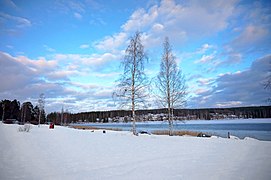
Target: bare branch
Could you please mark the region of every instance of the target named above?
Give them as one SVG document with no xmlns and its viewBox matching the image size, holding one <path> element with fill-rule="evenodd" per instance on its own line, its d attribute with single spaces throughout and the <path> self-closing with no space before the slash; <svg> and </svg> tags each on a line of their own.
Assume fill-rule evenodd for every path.
<svg viewBox="0 0 271 180">
<path fill-rule="evenodd" d="M 155 85 L 157 89 L 156 94 L 157 101 L 164 107 L 167 107 L 168 111 L 168 119 L 169 123 L 170 135 L 172 135 L 173 125 L 172 119 L 173 113 L 173 108 L 180 107 L 184 106 L 186 101 L 185 98 L 186 93 L 185 78 L 181 71 L 177 66 L 176 59 L 172 52 L 172 49 L 169 43 L 169 42 L 168 38 L 165 38 L 165 40 L 163 44 L 164 48 L 164 50 L 161 61 L 160 67 L 160 71 L 156 78 Z"/>
<path fill-rule="evenodd" d="M 135 109 L 141 106 L 144 106 L 144 100 L 147 96 L 146 90 L 148 87 L 148 81 L 146 76 L 144 72 L 144 64 L 147 60 L 147 56 L 144 50 L 144 47 L 141 42 L 141 34 L 137 31 L 133 37 L 132 37 L 128 46 L 125 52 L 125 56 L 122 64 L 124 71 L 121 77 L 118 81 L 119 83 L 116 88 L 115 92 L 113 94 L 113 98 L 117 99 L 121 107 L 131 107 L 133 123 L 133 133 L 136 134 L 135 123 L 136 118 Z"/>
</svg>

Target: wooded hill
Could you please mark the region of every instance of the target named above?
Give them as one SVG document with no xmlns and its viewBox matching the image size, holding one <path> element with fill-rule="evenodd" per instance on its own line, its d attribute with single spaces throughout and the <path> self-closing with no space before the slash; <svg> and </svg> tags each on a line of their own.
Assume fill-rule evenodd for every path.
<svg viewBox="0 0 271 180">
<path fill-rule="evenodd" d="M 215 108 L 193 109 L 174 109 L 174 119 L 177 120 L 202 119 L 200 120 L 222 119 L 245 118 L 271 118 L 271 106 L 255 106 L 251 107 L 244 107 L 222 108 Z M 125 122 L 130 121 L 131 111 L 121 110 L 114 110 L 110 111 L 97 111 L 76 113 L 62 112 L 64 113 L 58 112 L 49 113 L 45 118 L 45 112 L 42 113 L 41 123 L 52 122 L 56 124 L 64 124 L 80 122 L 116 122 L 123 121 Z M 26 122 L 30 122 L 36 125 L 38 120 L 39 109 L 36 105 L 35 107 L 29 102 L 25 102 L 21 105 L 19 101 L 15 100 L 12 101 L 8 100 L 2 100 L 0 103 L 0 118 L 5 120 L 8 119 L 14 119 L 22 123 Z M 137 117 L 137 121 L 154 121 L 165 120 L 167 115 L 167 109 L 153 109 L 149 110 L 136 110 Z"/>
<path fill-rule="evenodd" d="M 197 119 L 205 120 L 218 119 L 249 118 L 271 118 L 271 106 L 255 106 L 251 107 L 244 107 L 222 108 L 215 108 L 193 109 L 174 109 L 174 119 L 182 120 Z M 104 123 L 112 121 L 118 121 L 120 118 L 123 121 L 129 121 L 131 116 L 131 111 L 119 110 L 112 111 L 95 111 L 91 112 L 71 113 L 66 112 L 62 113 L 56 112 L 48 114 L 47 117 L 48 121 L 51 121 L 57 124 L 73 123 L 80 122 L 104 122 Z M 149 110 L 136 110 L 137 117 L 137 121 L 152 120 L 162 120 L 166 118 L 167 109 L 153 109 Z"/>
</svg>

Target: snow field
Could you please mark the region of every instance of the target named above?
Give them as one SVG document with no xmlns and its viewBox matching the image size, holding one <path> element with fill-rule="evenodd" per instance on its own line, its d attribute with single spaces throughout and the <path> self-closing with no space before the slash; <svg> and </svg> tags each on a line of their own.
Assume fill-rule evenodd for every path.
<svg viewBox="0 0 271 180">
<path fill-rule="evenodd" d="M 271 175 L 270 169 L 271 167 L 271 142 L 254 140 L 250 138 L 244 140 L 240 140 L 219 138 L 177 137 L 146 135 L 133 136 L 130 132 L 121 132 L 107 131 L 104 135 L 101 130 L 96 130 L 92 132 L 88 130 L 80 130 L 57 126 L 52 131 L 45 125 L 40 127 L 32 126 L 31 132 L 18 132 L 19 125 L 10 125 L 0 124 L 0 179 L 74 179 L 179 179 L 270 179 Z"/>
</svg>

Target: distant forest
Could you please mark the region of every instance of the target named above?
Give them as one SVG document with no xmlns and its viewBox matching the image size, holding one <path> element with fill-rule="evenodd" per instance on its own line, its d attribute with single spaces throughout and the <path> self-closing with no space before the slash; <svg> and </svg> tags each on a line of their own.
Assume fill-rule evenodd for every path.
<svg viewBox="0 0 271 180">
<path fill-rule="evenodd" d="M 189 119 L 194 119 L 209 120 L 214 119 L 237 118 L 271 118 L 271 106 L 254 106 L 252 107 L 244 107 L 222 108 L 215 108 L 193 109 L 174 109 L 174 115 L 175 119 L 182 119 L 180 120 Z M 62 112 L 53 112 L 45 116 L 45 112 L 42 113 L 41 123 L 52 122 L 56 124 L 66 124 L 80 122 L 103 122 L 105 123 L 114 120 L 118 118 L 124 118 L 124 121 L 129 121 L 129 117 L 131 117 L 131 111 L 121 110 L 114 110 L 110 111 L 97 111 L 76 113 Z M 38 124 L 38 115 L 40 110 L 38 106 L 33 106 L 31 102 L 25 102 L 21 105 L 19 101 L 15 100 L 12 101 L 8 100 L 2 100 L 0 103 L 0 116 L 1 120 L 12 119 L 16 120 L 21 123 L 30 122 L 34 124 Z M 138 117 L 137 121 L 151 120 L 159 120 L 163 120 L 163 115 L 167 114 L 167 109 L 152 109 L 150 110 L 137 110 L 136 113 Z M 153 115 L 159 115 L 154 119 L 152 115 Z"/>
<path fill-rule="evenodd" d="M 175 119 L 184 120 L 194 119 L 195 120 L 199 119 L 200 120 L 223 119 L 228 118 L 271 118 L 271 106 L 254 106 L 252 107 L 245 107 L 223 108 L 216 108 L 194 109 L 174 109 L 174 115 Z M 64 112 L 62 113 L 58 112 L 54 112 L 47 115 L 47 119 L 57 124 L 64 124 L 80 122 L 99 122 L 106 123 L 111 121 L 117 118 L 124 117 L 124 122 L 128 121 L 131 116 L 132 112 L 124 110 L 114 110 L 112 111 L 96 111 L 90 112 L 72 113 Z M 163 120 L 163 117 L 165 117 L 168 109 L 153 109 L 151 110 L 137 110 L 136 113 L 138 118 L 137 121 L 153 120 L 151 115 L 162 115 L 157 120 Z"/>
</svg>

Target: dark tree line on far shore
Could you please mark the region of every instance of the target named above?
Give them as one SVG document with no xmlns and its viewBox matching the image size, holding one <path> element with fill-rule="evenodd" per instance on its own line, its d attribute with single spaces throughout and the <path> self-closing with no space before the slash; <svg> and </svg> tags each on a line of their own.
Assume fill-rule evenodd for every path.
<svg viewBox="0 0 271 180">
<path fill-rule="evenodd" d="M 209 120 L 213 119 L 234 118 L 271 118 L 271 106 L 257 106 L 253 107 L 245 107 L 223 108 L 216 108 L 194 109 L 174 109 L 174 116 L 179 119 L 194 119 Z M 42 112 L 41 123 L 42 124 L 46 122 L 53 122 L 56 124 L 66 124 L 80 122 L 100 122 L 107 123 L 111 118 L 111 120 L 118 117 L 124 117 L 124 122 L 128 121 L 127 117 L 131 117 L 132 113 L 131 111 L 121 110 L 114 110 L 110 111 L 103 111 L 83 112 L 79 113 L 59 112 L 55 112 L 49 113 L 46 117 L 44 111 Z M 0 120 L 12 119 L 16 120 L 21 123 L 29 122 L 33 124 L 38 124 L 39 112 L 39 106 L 33 106 L 31 102 L 25 102 L 22 104 L 16 99 L 12 101 L 8 100 L 4 100 L 0 101 Z M 138 110 L 135 112 L 139 115 L 138 119 L 143 117 L 143 120 L 151 120 L 147 118 L 149 114 L 166 114 L 168 109 L 152 109 L 150 110 Z M 161 121 L 162 119 L 156 119 Z M 139 119 L 136 120 L 139 121 Z"/>
<path fill-rule="evenodd" d="M 271 118 L 271 106 L 257 106 L 255 107 L 246 107 L 224 108 L 217 108 L 195 109 L 174 109 L 174 115 L 177 119 L 182 120 L 187 119 L 187 120 L 191 119 L 198 120 L 196 119 L 205 120 L 217 119 L 232 118 Z M 95 111 L 91 112 L 71 113 L 66 112 L 62 113 L 58 112 L 54 112 L 47 115 L 47 120 L 56 124 L 66 124 L 80 122 L 99 122 L 106 123 L 115 118 L 120 117 L 124 117 L 124 122 L 128 121 L 127 117 L 132 117 L 132 111 L 118 110 L 112 111 Z M 148 114 L 166 114 L 168 109 L 153 109 L 151 110 L 137 110 L 138 117 L 137 121 L 148 120 Z M 156 120 L 163 120 L 162 118 Z"/>
</svg>

